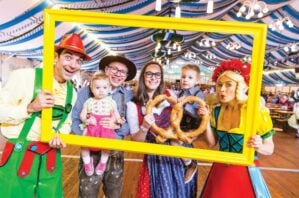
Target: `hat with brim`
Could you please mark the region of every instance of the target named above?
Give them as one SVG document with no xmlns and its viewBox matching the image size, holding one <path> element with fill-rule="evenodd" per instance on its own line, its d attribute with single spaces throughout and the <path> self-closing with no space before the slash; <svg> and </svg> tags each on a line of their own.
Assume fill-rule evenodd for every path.
<svg viewBox="0 0 299 198">
<path fill-rule="evenodd" d="M 99 63 L 99 69 L 104 71 L 106 66 L 113 62 L 118 62 L 122 63 L 126 65 L 128 69 L 128 75 L 125 81 L 127 81 L 131 80 L 135 77 L 136 73 L 136 68 L 135 64 L 126 58 L 122 56 L 114 56 L 110 55 L 112 56 L 107 56 L 102 59 L 101 60 Z"/>
<path fill-rule="evenodd" d="M 290 127 L 297 129 L 299 129 L 299 120 L 296 119 L 296 115 L 295 114 L 293 115 L 288 119 L 288 123 Z"/>
<path fill-rule="evenodd" d="M 91 57 L 86 54 L 84 46 L 81 38 L 80 35 L 74 33 L 72 34 L 68 34 L 64 36 L 59 44 L 55 46 L 55 50 L 56 52 L 60 49 L 66 49 L 71 51 L 76 52 L 82 55 L 83 55 L 84 60 L 91 60 Z"/>
</svg>

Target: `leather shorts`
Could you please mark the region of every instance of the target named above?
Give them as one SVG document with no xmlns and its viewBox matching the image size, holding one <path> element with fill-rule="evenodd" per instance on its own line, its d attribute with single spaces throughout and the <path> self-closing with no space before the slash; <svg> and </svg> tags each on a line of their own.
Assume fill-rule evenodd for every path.
<svg viewBox="0 0 299 198">
<path fill-rule="evenodd" d="M 123 178 L 124 162 L 124 153 L 120 151 L 110 151 L 110 153 L 106 168 L 104 174 L 99 176 L 94 173 L 92 176 L 87 176 L 85 173 L 82 159 L 80 159 L 79 166 L 79 197 L 86 198 L 98 198 L 100 187 L 103 182 L 103 189 L 104 193 L 107 198 L 120 198 L 121 196 Z M 95 168 L 98 163 L 100 159 L 101 153 L 100 151 L 98 152 L 91 152 L 90 154 L 93 160 Z"/>
</svg>

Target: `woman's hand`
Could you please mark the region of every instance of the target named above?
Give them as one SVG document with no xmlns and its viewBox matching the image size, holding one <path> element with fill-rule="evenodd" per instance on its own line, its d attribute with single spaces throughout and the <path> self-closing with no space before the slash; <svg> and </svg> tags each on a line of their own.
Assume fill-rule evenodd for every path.
<svg viewBox="0 0 299 198">
<path fill-rule="evenodd" d="M 155 119 L 153 115 L 154 114 L 147 114 L 144 118 L 142 125 L 145 129 L 149 129 L 152 125 L 153 124 L 155 123 Z"/>
<path fill-rule="evenodd" d="M 56 135 L 50 140 L 49 145 L 50 147 L 58 149 L 63 148 L 67 147 L 66 146 L 66 144 L 62 141 L 58 135 Z"/>
<path fill-rule="evenodd" d="M 206 106 L 199 106 L 198 110 L 197 111 L 198 116 L 203 117 L 201 116 L 209 115 L 210 114 L 210 110 L 208 105 L 204 105 Z"/>
<path fill-rule="evenodd" d="M 260 135 L 255 135 L 251 137 L 247 143 L 248 146 L 255 149 L 256 151 L 257 152 L 263 155 L 271 155 L 274 151 L 274 145 L 273 141 L 272 136 L 268 137 L 268 138 L 263 140 Z"/>
<path fill-rule="evenodd" d="M 248 146 L 255 149 L 256 150 L 257 150 L 263 145 L 263 141 L 260 135 L 255 135 L 251 137 L 248 142 Z"/>
</svg>

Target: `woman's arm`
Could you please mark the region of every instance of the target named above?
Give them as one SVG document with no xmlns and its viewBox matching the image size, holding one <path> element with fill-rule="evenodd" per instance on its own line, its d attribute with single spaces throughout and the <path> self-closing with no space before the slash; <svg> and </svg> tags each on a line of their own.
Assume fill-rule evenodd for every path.
<svg viewBox="0 0 299 198">
<path fill-rule="evenodd" d="M 127 113 L 126 111 L 127 117 L 127 121 L 129 125 L 131 135 L 131 139 L 135 141 L 145 141 L 147 133 L 151 125 L 154 121 L 153 115 L 147 115 L 145 116 L 142 124 L 141 125 L 139 124 L 138 113 L 136 104 L 132 102 L 128 102 L 127 105 Z"/>
</svg>

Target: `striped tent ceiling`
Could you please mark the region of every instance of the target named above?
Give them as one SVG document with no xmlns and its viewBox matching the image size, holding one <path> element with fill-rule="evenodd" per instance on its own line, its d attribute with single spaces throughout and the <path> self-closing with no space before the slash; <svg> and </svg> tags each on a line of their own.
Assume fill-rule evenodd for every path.
<svg viewBox="0 0 299 198">
<path fill-rule="evenodd" d="M 156 0 L 150 0 L 31 0 L 0 0 L 0 53 L 22 58 L 42 60 L 43 40 L 43 10 L 47 8 L 78 10 L 94 12 L 102 12 L 128 14 L 174 17 L 175 13 L 175 8 L 179 5 L 181 9 L 181 18 L 194 18 L 214 20 L 237 21 L 246 21 L 269 24 L 275 20 L 287 17 L 293 22 L 294 26 L 290 27 L 283 23 L 284 29 L 280 31 L 274 31 L 268 28 L 266 52 L 264 70 L 281 70 L 277 72 L 264 73 L 263 84 L 275 84 L 278 80 L 286 84 L 298 84 L 299 80 L 295 78 L 295 74 L 293 70 L 282 71 L 289 68 L 299 67 L 299 0 L 264 0 L 270 12 L 261 18 L 255 16 L 248 20 L 243 17 L 237 17 L 237 13 L 245 0 L 214 0 L 214 11 L 211 15 L 206 13 L 208 0 L 192 1 L 162 0 L 162 8 L 160 12 L 155 10 Z M 147 62 L 153 59 L 152 55 L 156 47 L 151 37 L 160 30 L 142 28 L 107 26 L 97 24 L 83 25 L 61 22 L 56 25 L 56 44 L 60 41 L 61 37 L 66 33 L 76 32 L 84 38 L 88 54 L 92 56 L 93 60 L 83 65 L 84 70 L 96 70 L 100 59 L 111 51 L 117 54 L 124 54 L 133 61 L 139 69 Z M 226 34 L 182 31 L 176 31 L 184 37 L 181 51 L 173 53 L 172 62 L 177 64 L 192 61 L 201 65 L 204 71 L 208 72 L 222 60 L 237 58 L 241 59 L 251 56 L 252 40 L 251 35 L 230 35 Z M 241 48 L 234 50 L 230 50 L 225 47 L 231 42 L 237 42 L 241 44 Z M 215 46 L 205 47 L 199 43 L 203 39 L 215 41 Z M 295 52 L 286 52 L 284 48 L 295 44 Z M 209 53 L 216 56 L 212 59 L 208 58 Z M 192 58 L 185 54 L 196 54 Z"/>
</svg>

